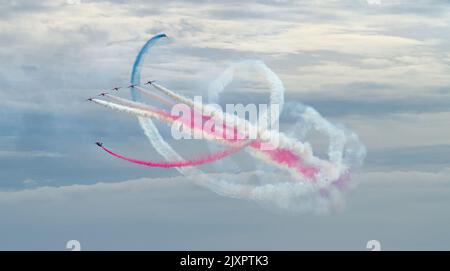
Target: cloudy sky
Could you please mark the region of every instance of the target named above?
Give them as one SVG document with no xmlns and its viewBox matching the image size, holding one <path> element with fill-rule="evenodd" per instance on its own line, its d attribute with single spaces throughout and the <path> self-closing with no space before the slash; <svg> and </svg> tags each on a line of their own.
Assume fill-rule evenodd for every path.
<svg viewBox="0 0 450 271">
<path fill-rule="evenodd" d="M 80 240 L 83 249 L 147 249 L 151 250 L 222 249 L 284 250 L 333 249 L 365 250 L 367 240 L 380 240 L 383 249 L 450 249 L 450 37 L 450 2 L 445 0 L 366 0 L 262 1 L 112 1 L 60 0 L 54 1 L 0 0 L 0 249 L 42 249 L 63 250 L 68 239 Z M 156 46 L 143 71 L 143 78 L 155 79 L 187 96 L 206 93 L 209 83 L 230 64 L 246 59 L 261 59 L 278 74 L 286 88 L 286 98 L 311 105 L 327 118 L 344 124 L 358 134 L 366 146 L 368 154 L 364 165 L 353 178 L 359 185 L 346 198 L 345 208 L 327 215 L 305 214 L 288 214 L 268 209 L 253 202 L 223 197 L 193 183 L 174 170 L 141 167 L 123 162 L 99 152 L 93 142 L 101 140 L 123 152 L 148 159 L 160 159 L 146 139 L 135 118 L 99 108 L 83 100 L 103 90 L 127 84 L 136 53 L 149 37 L 162 32 L 170 37 Z M 236 82 L 226 101 L 246 103 L 268 99 L 263 85 Z M 178 149 L 186 155 L 196 150 L 195 144 L 184 144 Z"/>
</svg>

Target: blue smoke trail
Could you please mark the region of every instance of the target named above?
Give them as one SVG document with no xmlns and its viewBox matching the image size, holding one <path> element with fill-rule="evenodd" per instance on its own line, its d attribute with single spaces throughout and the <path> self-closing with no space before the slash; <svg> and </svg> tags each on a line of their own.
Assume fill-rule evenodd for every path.
<svg viewBox="0 0 450 271">
<path fill-rule="evenodd" d="M 184 160 L 164 139 L 151 119 L 147 118 L 138 117 L 139 123 L 145 134 L 149 140 L 152 145 L 158 153 L 168 161 L 175 160 Z M 167 37 L 168 36 L 163 33 L 155 36 L 148 40 L 141 49 L 138 54 L 133 65 L 130 82 L 133 84 L 140 85 L 140 77 L 141 67 L 146 56 L 149 50 L 156 42 L 162 38 Z M 188 168 L 179 168 L 174 168 L 183 175 L 198 174 L 202 173 L 194 167 Z M 135 89 L 131 88 L 131 92 L 133 101 L 139 102 L 141 98 L 139 93 Z"/>
<path fill-rule="evenodd" d="M 138 117 L 139 123 L 145 134 L 156 151 L 161 155 L 167 160 L 181 160 L 181 158 L 170 146 L 162 137 L 157 128 L 151 119 L 147 118 Z M 136 57 L 134 62 L 130 80 L 131 84 L 135 84 L 140 85 L 141 75 L 141 67 L 148 52 L 151 47 L 158 41 L 162 38 L 168 36 L 163 33 L 155 36 L 148 40 L 141 49 Z M 133 101 L 139 102 L 141 100 L 140 93 L 133 88 L 131 88 L 131 93 Z M 182 172 L 182 169 L 176 168 L 178 171 Z"/>
<path fill-rule="evenodd" d="M 163 33 L 157 35 L 153 37 L 145 43 L 145 44 L 141 49 L 137 56 L 133 65 L 133 67 L 131 75 L 131 84 L 141 85 L 140 84 L 140 69 L 144 59 L 144 57 L 147 53 L 150 48 L 160 39 L 167 36 L 167 35 Z M 136 89 L 131 88 L 131 92 L 133 101 L 138 101 L 140 98 L 140 93 L 135 90 Z"/>
</svg>

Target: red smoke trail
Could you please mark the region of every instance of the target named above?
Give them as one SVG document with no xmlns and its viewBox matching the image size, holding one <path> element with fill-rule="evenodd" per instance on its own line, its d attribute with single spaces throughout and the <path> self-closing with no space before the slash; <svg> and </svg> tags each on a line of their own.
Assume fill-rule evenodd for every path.
<svg viewBox="0 0 450 271">
<path fill-rule="evenodd" d="M 239 145 L 227 149 L 221 152 L 195 159 L 182 161 L 162 162 L 147 161 L 126 157 L 119 154 L 115 153 L 103 146 L 100 146 L 103 150 L 112 155 L 120 159 L 136 164 L 154 167 L 171 168 L 180 167 L 195 166 L 213 162 L 219 160 L 236 152 L 247 146 L 251 141 L 247 141 L 242 144 L 237 144 Z"/>
<path fill-rule="evenodd" d="M 224 140 L 231 145 L 227 150 L 192 160 L 165 162 L 149 162 L 121 156 L 108 151 L 110 154 L 127 161 L 138 164 L 156 167 L 179 167 L 199 165 L 219 160 L 247 146 L 264 154 L 265 158 L 280 165 L 283 165 L 312 180 L 314 179 L 318 169 L 315 167 L 308 166 L 300 156 L 296 154 L 290 149 L 277 147 L 270 150 L 261 149 L 262 140 L 256 139 L 241 147 L 237 148 L 235 144 L 239 141 L 237 137 L 239 133 L 238 128 L 222 124 L 214 127 L 219 129 L 207 129 L 202 125 L 195 122 L 192 118 L 188 118 L 175 116 L 164 110 L 153 109 L 144 105 L 134 104 L 129 108 L 148 111 L 162 118 L 167 122 L 180 121 L 189 127 L 193 130 L 198 130 L 214 136 L 217 140 Z M 101 100 L 94 99 L 93 101 L 100 104 L 115 108 L 115 104 L 104 102 L 100 103 Z M 223 133 L 231 130 L 233 135 L 231 139 L 227 138 Z M 211 117 L 206 116 L 202 116 L 204 120 L 211 120 Z M 125 110 L 123 107 L 117 110 Z M 193 113 L 191 109 L 191 114 Z"/>
<path fill-rule="evenodd" d="M 313 179 L 315 175 L 319 170 L 317 168 L 305 165 L 303 159 L 294 153 L 290 150 L 285 148 L 276 148 L 272 150 L 262 150 L 261 147 L 262 140 L 256 139 L 248 145 L 252 148 L 262 151 L 266 155 L 273 161 L 279 164 L 283 164 L 310 179 Z M 225 124 L 222 124 L 222 127 L 216 127 L 220 129 L 213 129 L 213 131 L 205 131 L 202 126 L 197 126 L 194 120 L 195 112 L 200 113 L 194 109 L 191 109 L 191 117 L 187 119 L 181 117 L 177 120 L 181 120 L 184 124 L 189 126 L 192 129 L 197 129 L 202 130 L 208 133 L 224 139 L 230 143 L 236 142 L 238 139 L 239 133 L 236 127 L 230 127 Z M 201 115 L 203 121 L 207 121 L 212 120 L 210 116 Z M 232 135 L 230 139 L 229 132 L 231 128 Z M 175 118 L 174 116 L 171 117 Z M 220 158 L 216 159 L 219 160 Z"/>
<path fill-rule="evenodd" d="M 234 145 L 238 142 L 238 136 L 240 133 L 235 126 L 229 126 L 223 123 L 218 126 L 214 125 L 212 130 L 205 127 L 200 123 L 196 123 L 193 117 L 188 118 L 184 115 L 179 117 L 173 115 L 167 111 L 153 108 L 143 104 L 132 102 L 128 105 L 130 109 L 137 109 L 150 112 L 156 116 L 163 118 L 167 122 L 181 121 L 185 125 L 186 125 L 193 131 L 197 130 L 213 136 L 217 140 L 223 140 L 231 145 L 227 150 L 209 155 L 205 157 L 194 160 L 177 161 L 169 162 L 148 162 L 116 155 L 116 157 L 135 163 L 149 166 L 160 167 L 178 167 L 198 165 L 216 161 L 235 152 L 241 148 L 236 149 Z M 262 140 L 256 139 L 246 144 L 251 148 L 264 154 L 266 159 L 279 165 L 283 165 L 314 181 L 315 176 L 318 171 L 317 167 L 312 167 L 306 164 L 302 157 L 296 154 L 291 150 L 287 148 L 282 148 L 275 146 L 269 150 L 261 149 Z M 93 99 L 93 101 L 112 108 L 116 108 L 117 104 L 102 101 L 102 100 Z M 210 116 L 201 115 L 203 120 L 215 122 Z M 202 114 L 191 109 L 188 115 Z M 121 103 L 127 101 L 117 97 L 113 97 Z M 231 139 L 228 136 L 230 129 L 233 135 Z M 125 105 L 121 105 L 125 108 L 120 108 L 117 110 L 126 110 Z"/>
</svg>

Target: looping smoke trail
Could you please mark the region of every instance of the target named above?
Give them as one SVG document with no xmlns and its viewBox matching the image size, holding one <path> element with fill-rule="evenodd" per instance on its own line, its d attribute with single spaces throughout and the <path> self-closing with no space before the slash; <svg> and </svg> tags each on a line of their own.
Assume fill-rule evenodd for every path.
<svg viewBox="0 0 450 271">
<path fill-rule="evenodd" d="M 329 160 L 334 163 L 346 165 L 349 167 L 353 167 L 360 166 L 364 159 L 366 154 L 366 149 L 359 139 L 358 135 L 347 129 L 342 125 L 334 125 L 321 116 L 315 109 L 297 102 L 298 103 L 287 103 L 285 112 L 288 116 L 293 117 L 298 121 L 293 125 L 293 129 L 300 127 L 297 131 L 303 133 L 299 136 L 303 139 L 312 128 L 328 136 L 329 141 L 328 156 Z"/>
<path fill-rule="evenodd" d="M 314 109 L 298 103 L 287 107 L 287 113 L 297 117 L 298 121 L 295 127 L 305 128 L 305 135 L 309 129 L 314 129 L 328 136 L 330 142 L 328 150 L 329 160 L 320 159 L 314 155 L 311 145 L 307 142 L 302 142 L 283 133 L 278 133 L 280 144 L 275 150 L 265 152 L 257 149 L 255 144 L 261 144 L 254 141 L 244 149 L 250 151 L 253 155 L 268 163 L 279 166 L 277 170 L 272 173 L 268 172 L 243 172 L 237 175 L 223 174 L 206 174 L 194 166 L 182 167 L 182 164 L 173 164 L 180 173 L 191 179 L 197 184 L 205 186 L 219 194 L 231 197 L 254 200 L 266 205 L 272 205 L 296 212 L 310 211 L 319 212 L 325 212 L 342 204 L 342 193 L 348 186 L 350 179 L 350 166 L 361 163 L 365 155 L 365 149 L 359 140 L 356 134 L 338 125 L 334 125 L 325 119 Z M 245 66 L 253 68 L 267 79 L 271 86 L 270 105 L 278 104 L 282 109 L 284 101 L 284 89 L 280 79 L 262 61 L 244 61 L 229 68 L 211 85 L 209 94 L 211 102 L 217 100 L 218 96 L 233 79 L 234 74 L 237 69 Z M 175 161 L 185 161 L 163 138 L 150 118 L 154 118 L 168 122 L 175 121 L 168 116 L 153 113 L 149 110 L 133 111 L 126 107 L 126 112 L 137 113 L 140 125 L 156 150 L 167 160 L 169 164 Z M 202 105 L 175 93 L 157 84 L 152 85 L 170 98 L 187 104 L 194 110 L 199 110 L 203 114 L 218 121 L 228 116 L 222 112 L 218 112 L 216 108 Z M 154 37 L 147 42 L 136 57 L 131 76 L 131 83 L 140 85 L 140 68 L 148 51 L 159 39 L 166 37 L 164 33 Z M 275 132 L 268 130 L 261 133 L 263 141 L 272 136 Z M 140 94 L 132 88 L 132 97 L 135 102 L 140 102 Z M 246 120 L 238 120 L 236 126 L 239 130 L 243 124 L 247 125 Z M 271 118 L 271 122 L 277 122 L 279 118 Z M 132 109 L 140 110 L 133 105 L 129 104 Z M 305 178 L 296 178 L 303 175 Z"/>
<path fill-rule="evenodd" d="M 258 127 L 262 127 L 270 120 L 271 125 L 274 126 L 279 120 L 278 116 L 271 116 L 270 113 L 273 112 L 270 107 L 277 105 L 279 111 L 282 111 L 284 104 L 284 94 L 285 90 L 282 82 L 278 76 L 263 62 L 259 60 L 247 60 L 232 65 L 228 68 L 215 80 L 210 85 L 208 91 L 208 99 L 209 103 L 217 103 L 221 94 L 229 84 L 233 81 L 235 72 L 240 69 L 249 68 L 247 69 L 252 69 L 261 74 L 267 81 L 270 85 L 269 109 L 265 112 L 259 120 Z"/>
</svg>

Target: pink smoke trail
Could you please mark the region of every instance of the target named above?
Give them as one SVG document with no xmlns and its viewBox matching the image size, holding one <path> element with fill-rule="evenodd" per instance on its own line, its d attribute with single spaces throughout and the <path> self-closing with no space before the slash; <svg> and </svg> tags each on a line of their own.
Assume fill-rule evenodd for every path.
<svg viewBox="0 0 450 271">
<path fill-rule="evenodd" d="M 299 155 L 295 154 L 292 150 L 285 148 L 275 148 L 272 150 L 262 150 L 260 146 L 262 142 L 260 139 L 255 139 L 243 147 L 248 146 L 252 149 L 261 152 L 267 160 L 281 166 L 289 168 L 313 181 L 318 169 L 315 167 L 308 166 Z M 143 117 L 152 117 L 161 118 L 166 122 L 180 121 L 189 127 L 194 130 L 204 130 L 204 127 L 195 123 L 192 119 L 174 116 L 164 110 L 155 110 L 142 104 L 136 104 L 133 101 L 130 107 L 122 105 L 119 109 L 117 104 L 111 103 L 96 99 L 92 99 L 93 102 L 121 111 L 126 110 L 130 113 L 137 114 L 144 114 Z M 187 166 L 200 165 L 212 161 L 216 161 L 233 153 L 241 148 L 235 149 L 231 146 L 230 149 L 201 158 L 195 160 L 177 161 L 164 163 L 148 162 L 136 159 L 124 157 L 117 157 L 134 163 L 157 167 L 179 167 L 176 165 Z M 213 136 L 215 140 L 223 140 L 232 146 L 239 140 L 235 137 L 231 139 L 224 137 L 223 132 L 217 131 L 211 131 L 205 130 L 206 133 Z M 233 129 L 234 132 L 237 127 L 219 126 L 226 129 Z M 143 110 L 142 111 L 132 111 L 135 110 Z"/>
<path fill-rule="evenodd" d="M 234 146 L 223 151 L 215 153 L 211 155 L 204 156 L 196 159 L 182 161 L 162 162 L 147 161 L 126 157 L 122 155 L 116 153 L 110 150 L 103 146 L 100 146 L 103 150 L 112 155 L 120 159 L 136 164 L 153 167 L 169 168 L 182 167 L 195 166 L 213 162 L 222 159 L 227 156 L 228 156 L 237 152 L 248 145 L 252 141 L 248 141 L 241 144 L 236 144 L 239 146 Z"/>
</svg>

